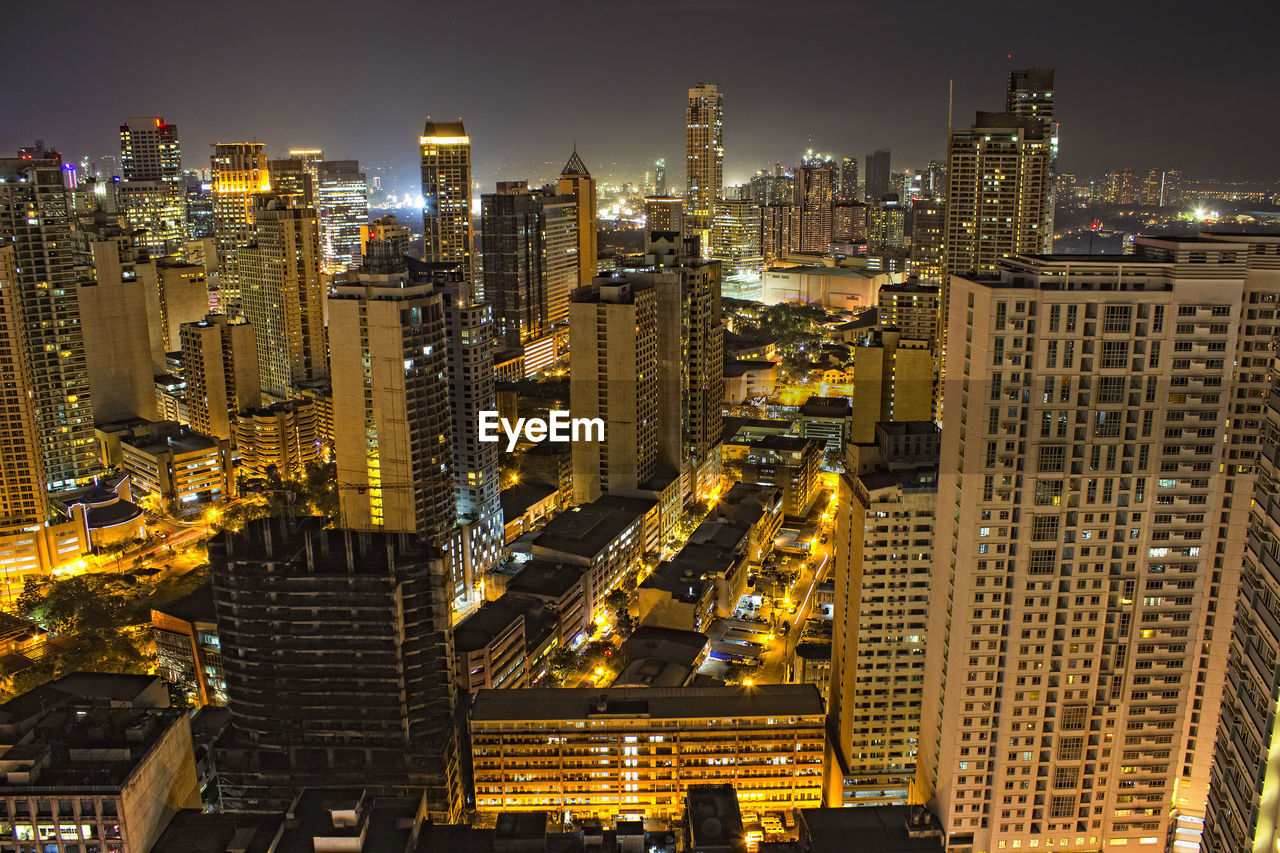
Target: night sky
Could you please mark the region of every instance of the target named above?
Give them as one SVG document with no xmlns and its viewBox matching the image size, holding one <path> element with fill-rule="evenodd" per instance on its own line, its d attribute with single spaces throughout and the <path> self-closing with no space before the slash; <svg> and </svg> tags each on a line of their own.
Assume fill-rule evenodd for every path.
<svg viewBox="0 0 1280 853">
<path fill-rule="evenodd" d="M 423 119 L 463 117 L 471 136 L 476 180 L 548 179 L 557 173 L 574 145 L 597 178 L 635 181 L 654 157 L 665 156 L 672 185 L 683 183 L 683 111 L 687 87 L 698 81 L 718 81 L 725 96 L 726 183 L 736 183 L 776 160 L 793 164 L 806 148 L 861 157 L 878 146 L 892 148 L 894 167 L 921 167 L 944 156 L 948 79 L 954 79 L 956 124 L 969 123 L 975 109 L 1001 110 L 1005 75 L 1010 67 L 1055 67 L 1062 170 L 1091 174 L 1122 165 L 1181 168 L 1187 176 L 1270 181 L 1280 175 L 1280 113 L 1274 101 L 1280 71 L 1274 53 L 1280 6 L 1272 0 L 1207 3 L 1203 0 L 921 3 L 898 0 L 628 0 L 513 2 L 431 0 L 147 2 L 66 1 L 52 4 L 21 2 L 5 7 L 6 38 L 0 61 L 8 82 L 0 112 L 0 150 L 7 154 L 39 137 L 71 158 L 118 152 L 117 128 L 128 116 L 158 114 L 177 124 L 187 167 L 207 166 L 209 143 L 259 139 L 273 155 L 289 147 L 323 147 L 328 155 L 393 166 L 401 179 L 413 177 Z"/>
</svg>

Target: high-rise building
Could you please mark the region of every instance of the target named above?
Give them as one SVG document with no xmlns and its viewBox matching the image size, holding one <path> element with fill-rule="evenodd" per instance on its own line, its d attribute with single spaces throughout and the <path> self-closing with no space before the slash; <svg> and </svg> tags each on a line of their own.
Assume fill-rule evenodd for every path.
<svg viewBox="0 0 1280 853">
<path fill-rule="evenodd" d="M 854 243 L 865 242 L 867 238 L 868 205 L 858 202 L 838 202 L 833 206 L 832 225 L 832 243 Z"/>
<path fill-rule="evenodd" d="M 434 122 L 428 117 L 420 143 L 422 184 L 424 201 L 424 257 L 428 262 L 459 264 L 466 280 L 471 281 L 474 275 L 473 236 L 471 217 L 472 184 L 470 140 L 461 121 L 448 123 Z"/>
<path fill-rule="evenodd" d="M 714 213 L 714 204 L 723 194 L 723 161 L 724 153 L 722 133 L 723 115 L 722 95 L 715 83 L 700 83 L 689 90 L 686 114 L 686 140 L 687 164 L 685 201 L 686 205 L 685 217 L 688 233 L 702 235 L 704 246 L 709 244 L 708 238 Z"/>
<path fill-rule="evenodd" d="M 395 214 L 387 214 L 377 218 L 362 228 L 361 248 L 370 239 L 376 239 L 390 244 L 394 256 L 403 256 L 409 254 L 412 233 L 409 227 L 399 223 Z"/>
<path fill-rule="evenodd" d="M 866 203 L 871 204 L 879 201 L 891 192 L 890 183 L 891 153 L 889 149 L 878 149 L 865 157 L 865 190 L 863 199 Z"/>
<path fill-rule="evenodd" d="M 979 112 L 972 127 L 951 129 L 948 148 L 946 225 L 940 330 L 943 378 L 947 364 L 945 356 L 950 314 L 949 280 L 952 275 L 991 275 L 1002 258 L 1050 252 L 1053 232 L 1043 230 L 1052 213 L 1045 210 L 1051 207 L 1051 151 L 1040 119 Z"/>
<path fill-rule="evenodd" d="M 1054 103 L 1054 71 L 1049 69 L 1010 70 L 1006 94 L 1006 113 L 1021 118 L 1037 121 L 1043 129 L 1043 137 L 1049 147 L 1049 174 L 1048 201 L 1039 209 L 1042 217 L 1041 232 L 1044 237 L 1045 252 L 1051 251 L 1054 226 L 1054 208 L 1053 191 L 1058 159 L 1058 127 L 1055 120 Z M 1149 204 L 1157 204 L 1158 188 L 1153 187 Z"/>
<path fill-rule="evenodd" d="M 234 440 L 238 412 L 261 404 L 261 392 L 258 351 L 254 326 L 243 316 L 210 315 L 201 321 L 181 326 L 180 338 L 190 424 L 197 432 L 220 440 Z"/>
<path fill-rule="evenodd" d="M 181 172 L 181 150 L 176 127 L 157 116 L 129 118 L 127 123 L 120 126 L 122 183 L 118 187 L 120 211 L 133 230 L 146 230 L 140 241 L 156 256 L 162 256 L 175 250 L 185 238 L 185 196 Z"/>
<path fill-rule="evenodd" d="M 64 183 L 61 155 L 38 147 L 15 158 L 0 159 L 0 238 L 14 246 L 14 265 L 9 271 L 25 333 L 38 431 L 41 440 L 44 471 L 48 488 L 59 489 L 85 483 L 98 469 L 91 398 L 72 253 L 71 215 Z"/>
<path fill-rule="evenodd" d="M 946 164 L 939 161 L 930 161 L 927 169 L 924 190 L 929 197 L 936 200 L 945 200 L 946 194 Z"/>
<path fill-rule="evenodd" d="M 945 244 L 945 202 L 932 198 L 922 198 L 913 202 L 911 209 L 912 217 L 909 271 L 923 282 L 937 284 L 941 282 Z"/>
<path fill-rule="evenodd" d="M 328 376 L 324 307 L 325 290 L 321 276 L 319 230 L 314 208 L 289 207 L 273 196 L 261 196 L 257 201 L 251 238 L 235 252 L 242 310 L 255 329 L 263 391 L 277 399 L 289 398 L 293 385 Z"/>
<path fill-rule="evenodd" d="M 0 405 L 7 414 L 0 428 L 0 533 L 14 532 L 45 523 L 48 517 L 44 466 L 35 406 L 34 379 L 21 309 L 22 296 L 16 266 L 16 252 L 12 246 L 0 247 L 0 366 L 4 379 L 0 383 Z"/>
<path fill-rule="evenodd" d="M 474 287 L 458 264 L 422 264 L 410 258 L 410 276 L 413 281 L 429 281 L 442 294 L 445 331 L 446 371 L 452 427 L 451 438 L 457 521 L 461 528 L 458 566 L 460 583 L 453 593 L 460 606 L 473 601 L 483 574 L 498 560 L 504 540 L 504 527 L 500 500 L 499 443 L 479 441 L 480 412 L 497 410 L 494 364 L 494 320 L 491 306 L 474 295 Z"/>
<path fill-rule="evenodd" d="M 645 231 L 649 233 L 659 231 L 682 234 L 684 226 L 684 203 L 682 199 L 668 196 L 651 196 L 645 198 Z"/>
<path fill-rule="evenodd" d="M 874 444 L 850 445 L 848 471 L 840 475 L 837 502 L 837 526 L 833 549 L 835 593 L 829 700 L 828 806 L 908 803 L 915 766 L 923 691 L 938 481 L 938 430 L 932 421 L 876 424 Z"/>
<path fill-rule="evenodd" d="M 716 203 L 716 213 L 712 229 L 712 241 L 708 257 L 721 262 L 724 276 L 741 276 L 758 278 L 762 273 L 764 263 L 761 247 L 761 230 L 760 209 L 751 199 L 723 199 Z"/>
<path fill-rule="evenodd" d="M 101 228 L 82 226 L 76 240 L 88 244 L 88 263 L 81 266 L 77 291 L 88 381 L 94 405 L 94 421 L 99 425 L 136 418 L 156 419 L 156 401 L 150 327 L 157 318 L 149 305 L 159 294 L 155 263 L 137 258 L 139 252 L 145 260 L 146 249 L 133 243 L 136 234 L 125 233 L 118 227 L 105 225 Z"/>
<path fill-rule="evenodd" d="M 789 204 L 769 204 L 761 207 L 761 246 L 764 263 L 767 265 L 782 258 L 791 250 L 794 219 L 792 213 L 793 207 Z"/>
<path fill-rule="evenodd" d="M 666 196 L 668 193 L 668 188 L 665 159 L 660 158 L 654 162 L 654 172 L 655 176 L 654 189 L 654 194 L 658 196 Z"/>
<path fill-rule="evenodd" d="M 236 251 L 251 240 L 256 204 L 256 197 L 270 190 L 269 171 L 261 143 L 220 143 L 215 145 L 211 161 L 214 227 L 219 259 L 220 281 L 220 308 L 224 311 L 240 309 L 240 291 Z"/>
<path fill-rule="evenodd" d="M 836 201 L 850 203 L 859 201 L 861 197 L 858 184 L 858 159 L 851 157 L 844 157 L 839 161 L 838 182 L 836 196 Z"/>
<path fill-rule="evenodd" d="M 182 179 L 182 186 L 185 214 L 184 239 L 188 241 L 196 241 L 215 238 L 216 231 L 212 187 L 211 183 L 193 174 L 185 174 Z M 211 271 L 216 274 L 218 265 L 213 263 Z"/>
<path fill-rule="evenodd" d="M 578 277 L 578 286 L 587 286 L 596 275 L 597 241 L 597 200 L 595 182 L 575 150 L 563 170 L 557 183 L 558 193 L 562 196 L 573 196 L 577 199 Z"/>
<path fill-rule="evenodd" d="M 905 238 L 905 210 L 896 195 L 890 195 L 867 205 L 867 241 L 869 250 L 903 249 Z"/>
<path fill-rule="evenodd" d="M 934 417 L 934 353 L 932 340 L 910 337 L 899 329 L 882 327 L 871 331 L 853 350 L 851 403 L 852 411 L 849 439 L 857 444 L 874 442 L 877 423 L 887 421 L 925 421 Z"/>
<path fill-rule="evenodd" d="M 342 525 L 352 529 L 418 533 L 442 547 L 449 541 L 456 522 L 453 473 L 452 434 L 446 366 L 443 296 L 428 282 L 411 281 L 403 257 L 392 253 L 390 245 L 370 240 L 362 269 L 345 273 L 335 281 L 328 303 L 332 372 L 334 440 Z"/>
<path fill-rule="evenodd" d="M 942 816 L 952 850 L 991 850 L 1053 838 L 1061 848 L 1087 850 L 1173 838 L 1196 844 L 1206 800 L 1231 636 L 1229 627 L 1241 576 L 1260 435 L 1274 318 L 1260 316 L 1280 298 L 1280 238 L 1204 234 L 1189 238 L 1137 238 L 1134 255 L 1014 259 L 998 262 L 994 277 L 952 279 L 951 337 L 966 344 L 947 350 L 948 376 L 970 390 L 945 399 L 939 484 L 940 511 L 931 601 L 949 604 L 931 609 L 918 777 L 920 795 Z M 1245 722 L 1228 700 L 1225 728 Z"/>
<path fill-rule="evenodd" d="M 361 228 L 367 225 L 369 216 L 368 193 L 365 177 L 356 160 L 327 160 L 316 163 L 317 176 L 315 207 L 320 229 L 321 272 L 331 275 L 345 270 L 349 266 L 359 264 L 361 249 Z"/>
<path fill-rule="evenodd" d="M 316 207 L 315 165 L 293 157 L 284 159 L 268 160 L 268 169 L 271 193 L 290 207 Z"/>
<path fill-rule="evenodd" d="M 651 282 L 603 278 L 575 294 L 569 307 L 571 411 L 574 418 L 600 418 L 604 423 L 604 441 L 595 442 L 579 441 L 572 444 L 574 503 L 589 503 L 604 493 L 627 493 L 654 476 L 658 455 L 657 294 Z"/>
<path fill-rule="evenodd" d="M 580 284 L 577 201 L 573 196 L 552 195 L 542 190 L 530 191 L 523 182 L 499 183 L 499 192 L 481 196 L 482 263 L 487 298 L 493 306 L 497 338 L 504 350 L 525 353 L 525 375 L 531 375 L 555 362 L 553 326 L 567 322 L 569 294 Z"/>
<path fill-rule="evenodd" d="M 825 253 L 829 250 L 833 231 L 832 217 L 835 191 L 836 169 L 829 163 L 802 165 L 795 173 L 794 193 L 792 211 L 797 221 L 791 226 L 792 249 L 796 251 Z"/>
<path fill-rule="evenodd" d="M 212 538 L 209 549 L 219 639 L 223 649 L 230 725 L 213 746 L 223 807 L 237 812 L 286 808 L 302 786 L 354 785 L 395 795 L 427 796 L 428 810 L 444 823 L 456 819 L 460 807 L 455 738 L 451 722 L 454 700 L 449 612 L 440 553 L 433 546 L 407 534 L 326 529 L 326 518 L 280 518 L 251 520 L 242 532 Z"/>
</svg>

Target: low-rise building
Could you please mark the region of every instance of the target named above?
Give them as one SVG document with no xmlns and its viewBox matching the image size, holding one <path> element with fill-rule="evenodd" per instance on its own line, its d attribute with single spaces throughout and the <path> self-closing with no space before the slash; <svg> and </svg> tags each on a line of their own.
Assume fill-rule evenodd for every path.
<svg viewBox="0 0 1280 853">
<path fill-rule="evenodd" d="M 559 510 L 560 504 L 560 494 L 557 487 L 543 483 L 529 483 L 521 482 L 502 490 L 500 497 L 505 528 L 505 542 L 507 543 L 532 530 Z"/>
<path fill-rule="evenodd" d="M 528 686 L 525 612 L 530 602 L 515 596 L 505 595 L 494 601 L 487 602 L 460 622 L 454 629 L 454 647 L 456 658 L 455 675 L 459 691 L 465 693 L 492 688 L 520 688 Z"/>
<path fill-rule="evenodd" d="M 798 430 L 801 437 L 818 439 L 825 444 L 826 449 L 840 451 L 851 439 L 853 423 L 853 408 L 849 399 L 844 397 L 824 397 L 815 395 L 810 397 L 799 408 L 797 418 Z"/>
<path fill-rule="evenodd" d="M 176 811 L 201 807 L 190 728 L 186 712 L 169 707 L 168 693 L 160 677 L 79 673 L 51 682 L 0 706 L 0 763 L 7 772 L 0 784 L 0 804 L 5 810 L 9 842 L 0 841 L 11 850 L 67 853 L 94 849 L 119 853 L 150 851 Z"/>
<path fill-rule="evenodd" d="M 823 445 L 816 439 L 782 435 L 765 435 L 761 437 L 736 437 L 723 445 L 726 475 L 743 483 L 781 488 L 782 511 L 785 516 L 803 517 L 808 514 L 819 492 L 819 471 Z"/>
<path fill-rule="evenodd" d="M 227 701 L 221 643 L 218 635 L 211 581 L 187 595 L 151 610 L 152 628 L 157 650 L 157 671 L 170 682 L 184 689 L 196 705 L 225 705 Z"/>
<path fill-rule="evenodd" d="M 199 511 L 203 506 L 233 497 L 232 456 L 229 441 L 210 437 L 170 422 L 161 422 L 153 425 L 150 437 L 122 439 L 120 443 L 124 470 L 131 475 L 140 494 L 158 499 L 163 506 L 178 514 L 189 514 Z"/>
<path fill-rule="evenodd" d="M 769 685 L 750 688 L 731 687 L 556 689 L 517 692 L 489 690 L 478 692 L 470 716 L 472 763 L 478 812 L 546 809 L 593 817 L 675 817 L 683 812 L 684 788 L 690 784 L 733 784 L 741 801 L 759 810 L 786 810 L 820 804 L 825 723 L 822 699 L 812 685 Z"/>
<path fill-rule="evenodd" d="M 236 446 L 242 468 L 258 474 L 275 472 L 285 479 L 301 477 L 309 464 L 321 458 L 323 443 L 317 432 L 316 404 L 312 399 L 299 398 L 274 403 L 264 407 L 252 407 L 239 412 L 236 421 Z"/>
</svg>

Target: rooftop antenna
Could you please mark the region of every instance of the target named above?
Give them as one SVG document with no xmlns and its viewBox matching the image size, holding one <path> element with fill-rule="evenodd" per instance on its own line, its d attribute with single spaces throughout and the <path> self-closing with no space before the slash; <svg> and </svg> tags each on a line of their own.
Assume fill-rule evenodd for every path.
<svg viewBox="0 0 1280 853">
<path fill-rule="evenodd" d="M 953 128 L 952 119 L 953 95 L 954 80 L 949 78 L 948 85 L 948 111 L 947 119 L 948 129 L 949 131 Z"/>
</svg>

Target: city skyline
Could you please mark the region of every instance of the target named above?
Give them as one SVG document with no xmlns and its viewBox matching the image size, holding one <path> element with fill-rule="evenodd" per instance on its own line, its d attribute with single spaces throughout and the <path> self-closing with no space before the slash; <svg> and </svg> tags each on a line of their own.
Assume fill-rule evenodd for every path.
<svg viewBox="0 0 1280 853">
<path fill-rule="evenodd" d="M 222 21 L 258 20 L 260 27 L 225 29 L 217 22 L 193 38 L 143 14 L 120 13 L 155 50 L 115 57 L 116 71 L 134 82 L 130 96 L 78 103 L 79 72 L 52 67 L 42 71 L 42 85 L 12 92 L 8 120 L 0 128 L 0 148 L 13 149 L 40 137 L 73 160 L 113 153 L 121 116 L 159 114 L 181 127 L 186 167 L 205 167 L 208 144 L 260 139 L 273 154 L 304 144 L 392 170 L 411 186 L 415 137 L 425 114 L 449 121 L 461 115 L 476 140 L 476 179 L 485 184 L 504 179 L 552 177 L 574 142 L 600 177 L 626 179 L 661 157 L 670 161 L 673 185 L 682 185 L 679 95 L 697 80 L 716 81 L 725 95 L 725 183 L 740 183 L 767 163 L 797 158 L 808 148 L 855 156 L 882 146 L 892 149 L 895 163 L 921 167 L 945 154 L 948 83 L 954 81 L 953 122 L 999 98 L 999 82 L 1011 67 L 1053 67 L 1059 72 L 1063 172 L 1096 173 L 1133 158 L 1223 180 L 1260 180 L 1280 164 L 1280 154 L 1267 145 L 1269 119 L 1251 109 L 1250 87 L 1229 85 L 1233 80 L 1266 79 L 1265 26 L 1240 27 L 1238 19 L 1203 19 L 1193 31 L 1179 23 L 1191 4 L 1127 4 L 1098 18 L 1077 14 L 1044 27 L 1000 12 L 1008 4 L 988 2 L 991 12 L 918 5 L 894 10 L 811 1 L 801 9 L 815 19 L 849 15 L 851 26 L 818 28 L 805 40 L 804 76 L 821 82 L 806 85 L 738 47 L 798 11 L 738 3 L 742 15 L 722 15 L 731 7 L 715 2 L 659 7 L 628 4 L 598 10 L 570 2 L 502 10 L 503 30 L 521 37 L 498 37 L 488 52 L 498 60 L 469 71 L 477 45 L 486 45 L 491 10 L 477 7 L 435 17 L 429 8 L 389 0 L 370 12 L 369 21 L 399 20 L 375 45 L 369 74 L 351 73 L 349 63 L 307 64 L 290 91 L 252 84 L 257 63 L 226 63 L 212 92 L 192 58 L 213 52 L 264 56 L 276 32 L 294 31 L 300 43 L 323 44 L 346 23 L 289 2 L 264 9 L 231 2 Z M 585 22 L 587 42 L 627 56 L 627 34 L 656 14 L 678 14 L 721 33 L 694 61 L 654 65 L 641 61 L 648 46 L 637 40 L 633 62 L 620 61 L 606 73 L 581 74 L 582 63 L 544 49 L 562 19 Z M 1232 44 L 1231 72 L 1197 64 L 1193 74 L 1171 76 L 1168 58 L 1195 58 L 1206 44 Z M 541 76 L 541 93 L 510 100 L 499 93 L 531 63 Z M 443 22 L 445 37 L 424 57 L 407 36 Z M 359 103 L 359 121 L 334 122 L 332 103 Z M 843 63 L 840 39 L 854 36 L 862 56 L 855 67 Z M 32 67 L 37 60 L 20 40 L 11 55 L 14 67 Z M 568 121 L 545 121 L 567 99 L 583 106 Z M 1231 135 L 1218 130 L 1249 115 L 1256 132 Z M 66 28 L 69 51 L 97 30 Z M 907 34 L 900 39 L 855 37 L 873 31 Z M 73 19 L 92 8 L 73 1 L 65 7 Z M 850 67 L 886 69 L 874 76 L 849 73 Z"/>
</svg>

